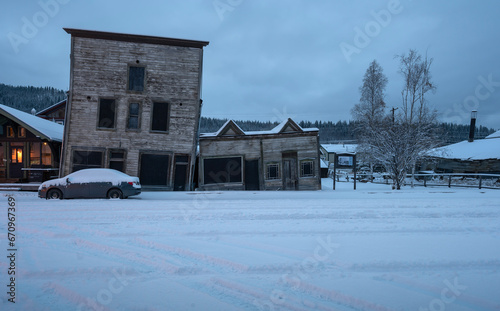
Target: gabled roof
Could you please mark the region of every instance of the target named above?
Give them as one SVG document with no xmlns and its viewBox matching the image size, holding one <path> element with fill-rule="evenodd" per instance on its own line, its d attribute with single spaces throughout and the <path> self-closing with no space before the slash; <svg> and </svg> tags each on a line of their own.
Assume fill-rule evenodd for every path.
<svg viewBox="0 0 500 311">
<path fill-rule="evenodd" d="M 321 144 L 321 146 L 325 151 L 329 153 L 344 154 L 356 154 L 356 149 L 358 145 L 356 144 Z"/>
<path fill-rule="evenodd" d="M 36 113 L 37 116 L 42 115 L 44 115 L 50 113 L 63 107 L 66 105 L 66 99 L 65 99 L 61 101 L 40 111 Z"/>
<path fill-rule="evenodd" d="M 268 135 L 286 133 L 293 133 L 316 132 L 320 131 L 316 128 L 308 128 L 304 129 L 297 124 L 296 122 L 289 118 L 284 121 L 271 130 L 263 131 L 244 131 L 232 120 L 228 120 L 217 132 L 213 133 L 203 133 L 199 136 L 204 137 L 233 136 L 240 136 L 263 135 Z"/>
<path fill-rule="evenodd" d="M 43 139 L 51 141 L 62 142 L 63 136 L 64 126 L 21 111 L 10 107 L 5 106 L 0 104 L 0 114 L 12 120 L 22 126 L 35 135 Z"/>
<path fill-rule="evenodd" d="M 245 135 L 245 133 L 233 120 L 229 120 L 216 132 L 216 136 L 230 136 Z"/>
<path fill-rule="evenodd" d="M 67 28 L 62 28 L 68 33 L 75 37 L 79 37 L 88 38 L 109 40 L 118 41 L 132 42 L 137 43 L 144 43 L 164 45 L 187 47 L 202 48 L 210 43 L 205 41 L 190 40 L 151 36 L 138 35 L 118 33 L 107 32 L 86 30 Z"/>
</svg>

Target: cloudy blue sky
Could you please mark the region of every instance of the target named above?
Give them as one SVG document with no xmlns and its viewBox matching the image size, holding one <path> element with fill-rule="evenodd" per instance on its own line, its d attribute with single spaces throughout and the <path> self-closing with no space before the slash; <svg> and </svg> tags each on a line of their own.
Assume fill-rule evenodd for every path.
<svg viewBox="0 0 500 311">
<path fill-rule="evenodd" d="M 442 121 L 468 124 L 471 110 L 478 109 L 478 124 L 500 129 L 500 1 L 490 0 L 475 1 L 385 0 L 378 1 L 302 0 L 181 0 L 159 1 L 47 0 L 35 1 L 3 1 L 0 16 L 0 83 L 16 85 L 50 86 L 66 90 L 69 86 L 70 36 L 63 31 L 63 27 L 211 41 L 205 49 L 203 81 L 204 116 L 240 119 L 279 121 L 289 116 L 297 120 L 349 120 L 351 107 L 359 101 L 359 87 L 369 63 L 376 58 L 389 80 L 386 92 L 388 107 L 399 107 L 402 81 L 395 56 L 414 49 L 433 58 L 432 73 L 438 91 L 428 96 L 429 102 L 439 113 Z"/>
</svg>

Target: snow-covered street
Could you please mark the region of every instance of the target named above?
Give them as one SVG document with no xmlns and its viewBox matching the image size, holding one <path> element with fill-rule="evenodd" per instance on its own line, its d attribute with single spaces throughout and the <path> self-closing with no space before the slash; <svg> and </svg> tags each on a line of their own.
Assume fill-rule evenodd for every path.
<svg viewBox="0 0 500 311">
<path fill-rule="evenodd" d="M 0 301 L 0 310 L 378 310 L 500 310 L 500 191 L 456 188 L 408 188 L 395 192 L 386 185 L 358 184 L 358 190 L 352 191 L 352 184 L 338 183 L 336 191 L 331 190 L 331 180 L 323 179 L 324 191 L 272 192 L 146 192 L 126 200 L 43 200 L 28 192 L 1 192 L 0 234 L 1 238 L 0 283 L 3 288 Z M 9 257 L 7 208 L 9 194 L 16 199 L 15 305 L 9 301 Z"/>
</svg>

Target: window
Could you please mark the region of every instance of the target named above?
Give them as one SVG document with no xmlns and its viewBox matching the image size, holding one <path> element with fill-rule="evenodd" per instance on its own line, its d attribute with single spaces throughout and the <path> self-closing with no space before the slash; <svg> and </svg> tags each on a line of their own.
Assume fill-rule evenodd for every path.
<svg viewBox="0 0 500 311">
<path fill-rule="evenodd" d="M 100 99 L 99 107 L 98 126 L 100 128 L 108 128 L 110 129 L 115 128 L 115 100 L 113 99 Z"/>
<path fill-rule="evenodd" d="M 109 156 L 109 167 L 110 169 L 114 169 L 119 171 L 124 172 L 125 166 L 124 167 L 125 159 L 125 152 L 123 151 L 110 151 Z"/>
<path fill-rule="evenodd" d="M 30 159 L 29 161 L 31 166 L 36 165 L 40 165 L 41 163 L 41 144 L 39 143 L 35 143 L 31 142 L 30 145 Z"/>
<path fill-rule="evenodd" d="M 23 147 L 11 147 L 11 157 L 12 163 L 23 163 Z"/>
<path fill-rule="evenodd" d="M 42 144 L 42 165 L 52 165 L 52 154 L 50 146 L 45 142 L 43 143 Z"/>
<path fill-rule="evenodd" d="M 314 176 L 314 161 L 312 160 L 304 160 L 302 161 L 301 162 L 301 177 L 310 177 Z"/>
<path fill-rule="evenodd" d="M 140 178 L 141 184 L 145 185 L 158 186 L 167 186 L 168 182 L 170 162 L 169 161 L 171 156 L 163 154 L 149 154 L 145 153 L 141 154 L 140 161 Z"/>
<path fill-rule="evenodd" d="M 13 138 L 15 137 L 15 133 L 13 127 L 11 126 L 7 126 L 7 135 L 9 138 Z"/>
<path fill-rule="evenodd" d="M 267 165 L 267 179 L 270 180 L 276 179 L 280 179 L 279 170 L 279 164 L 277 163 L 272 163 Z"/>
<path fill-rule="evenodd" d="M 73 172 L 83 169 L 90 168 L 102 168 L 102 163 L 103 151 L 90 151 L 74 150 L 73 153 L 72 166 L 73 164 Z"/>
<path fill-rule="evenodd" d="M 227 183 L 242 182 L 242 157 L 231 157 L 227 158 L 214 158 L 204 159 L 204 183 L 208 184 Z"/>
<path fill-rule="evenodd" d="M 144 91 L 145 69 L 145 67 L 137 66 L 129 66 L 128 75 L 128 89 L 129 91 L 142 92 Z"/>
<path fill-rule="evenodd" d="M 154 131 L 163 132 L 167 132 L 168 130 L 169 107 L 168 103 L 153 102 L 153 108 L 151 126 L 151 130 Z"/>
<path fill-rule="evenodd" d="M 22 138 L 26 137 L 26 131 L 24 127 L 19 127 L 18 130 L 18 137 Z"/>
<path fill-rule="evenodd" d="M 139 103 L 130 103 L 129 106 L 129 115 L 127 127 L 129 129 L 139 129 L 140 125 L 139 124 Z"/>
</svg>

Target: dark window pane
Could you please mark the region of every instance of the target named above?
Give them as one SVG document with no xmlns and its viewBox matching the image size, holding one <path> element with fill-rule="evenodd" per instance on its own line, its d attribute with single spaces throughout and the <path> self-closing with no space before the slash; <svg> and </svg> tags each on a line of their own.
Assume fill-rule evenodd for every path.
<svg viewBox="0 0 500 311">
<path fill-rule="evenodd" d="M 306 162 L 302 162 L 302 176 L 312 176 L 314 175 L 313 166 L 313 162 L 311 161 L 304 161 Z"/>
<path fill-rule="evenodd" d="M 73 171 L 77 171 L 82 169 L 91 168 L 98 168 L 102 167 L 102 152 L 96 151 L 84 151 L 75 150 L 73 153 Z"/>
<path fill-rule="evenodd" d="M 110 158 L 115 159 L 123 159 L 124 157 L 124 152 L 111 152 L 110 157 Z"/>
<path fill-rule="evenodd" d="M 109 166 L 109 168 L 114 169 L 119 171 L 124 172 L 124 162 L 122 161 L 110 161 Z"/>
<path fill-rule="evenodd" d="M 168 127 L 168 110 L 169 106 L 168 103 L 158 103 L 154 102 L 153 105 L 152 127 L 151 129 L 154 131 L 162 131 L 166 132 Z"/>
<path fill-rule="evenodd" d="M 177 155 L 175 158 L 176 163 L 181 163 L 179 162 L 187 163 L 189 159 L 189 158 L 190 157 L 186 156 Z"/>
<path fill-rule="evenodd" d="M 169 169 L 169 155 L 147 154 L 142 154 L 140 164 L 141 165 L 140 172 L 140 178 L 141 184 L 146 185 L 151 185 L 166 186 L 167 184 Z"/>
<path fill-rule="evenodd" d="M 237 182 L 242 182 L 241 157 L 232 157 L 230 158 L 224 158 L 204 159 L 204 184 L 224 183 Z"/>
<path fill-rule="evenodd" d="M 114 122 L 115 124 L 115 100 L 113 99 L 102 99 L 100 100 L 99 111 L 99 120 L 98 127 L 103 128 L 113 128 L 115 127 Z"/>
<path fill-rule="evenodd" d="M 129 117 L 128 128 L 131 129 L 138 129 L 139 127 L 138 117 L 134 116 L 130 116 L 132 117 Z"/>
<path fill-rule="evenodd" d="M 139 114 L 139 104 L 137 103 L 131 103 L 129 107 L 129 112 L 130 116 L 138 116 Z"/>
<path fill-rule="evenodd" d="M 279 177 L 278 172 L 279 174 L 279 166 L 276 164 L 271 164 L 269 165 L 268 166 L 268 179 L 278 179 Z"/>
<path fill-rule="evenodd" d="M 143 67 L 130 66 L 129 69 L 129 82 L 128 89 L 131 91 L 136 91 L 141 92 L 144 90 L 144 86 L 145 68 Z"/>
</svg>

